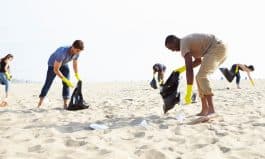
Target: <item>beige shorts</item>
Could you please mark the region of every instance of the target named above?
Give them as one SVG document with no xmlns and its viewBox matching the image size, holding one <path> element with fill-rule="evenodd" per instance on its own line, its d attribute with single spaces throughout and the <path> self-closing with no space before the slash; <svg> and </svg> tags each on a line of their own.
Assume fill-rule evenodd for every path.
<svg viewBox="0 0 265 159">
<path fill-rule="evenodd" d="M 203 57 L 202 61 L 201 66 L 196 77 L 197 84 L 200 97 L 204 97 L 206 95 L 213 95 L 213 94 L 210 83 L 208 77 L 208 75 L 213 73 L 225 60 L 227 56 L 226 49 L 225 45 L 221 42 L 217 42 L 211 46 L 207 51 Z"/>
</svg>

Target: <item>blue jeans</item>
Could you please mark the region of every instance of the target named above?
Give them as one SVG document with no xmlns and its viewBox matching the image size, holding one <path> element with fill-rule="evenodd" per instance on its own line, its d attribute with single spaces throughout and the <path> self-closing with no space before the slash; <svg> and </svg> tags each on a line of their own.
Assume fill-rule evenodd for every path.
<svg viewBox="0 0 265 159">
<path fill-rule="evenodd" d="M 237 65 L 235 63 L 234 66 L 233 64 L 230 70 L 230 71 L 234 76 L 235 78 L 236 76 L 236 84 L 239 85 L 241 76 L 240 75 L 239 69 L 237 73 L 236 71 L 235 73 Z"/>
<path fill-rule="evenodd" d="M 8 81 L 4 72 L 0 72 L 0 84 L 5 85 L 5 92 L 8 93 L 9 87 L 9 81 Z"/>
<path fill-rule="evenodd" d="M 49 66 L 48 69 L 46 77 L 45 83 L 43 87 L 39 96 L 40 97 L 45 97 L 47 94 L 52 84 L 52 83 L 56 76 L 56 74 L 55 74 L 53 69 L 55 69 L 51 66 Z M 70 94 L 70 90 L 68 86 L 63 82 L 62 81 L 63 87 L 62 93 L 63 99 L 69 99 Z M 68 79 L 69 79 L 70 75 L 70 71 L 68 65 L 64 65 L 62 66 L 61 66 L 60 70 L 64 76 Z"/>
</svg>

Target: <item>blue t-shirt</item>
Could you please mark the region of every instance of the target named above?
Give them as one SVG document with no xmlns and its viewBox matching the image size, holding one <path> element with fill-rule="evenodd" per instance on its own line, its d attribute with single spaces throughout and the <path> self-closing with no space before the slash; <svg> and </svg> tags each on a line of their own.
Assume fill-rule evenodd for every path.
<svg viewBox="0 0 265 159">
<path fill-rule="evenodd" d="M 56 50 L 50 57 L 48 61 L 48 65 L 51 66 L 53 66 L 55 61 L 60 62 L 62 62 L 62 65 L 68 65 L 66 64 L 72 60 L 77 60 L 79 56 L 79 54 L 72 55 L 69 53 L 69 49 L 72 47 L 70 46 L 66 47 L 61 47 Z"/>
</svg>

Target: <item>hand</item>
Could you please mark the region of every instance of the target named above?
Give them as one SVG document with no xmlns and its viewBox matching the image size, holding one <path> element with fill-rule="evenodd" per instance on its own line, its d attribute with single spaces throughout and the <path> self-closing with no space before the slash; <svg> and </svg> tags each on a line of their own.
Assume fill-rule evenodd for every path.
<svg viewBox="0 0 265 159">
<path fill-rule="evenodd" d="M 80 77 L 78 73 L 75 73 L 75 76 L 78 81 L 80 81 Z"/>
<path fill-rule="evenodd" d="M 164 82 L 161 78 L 159 81 L 159 85 L 161 86 L 165 83 Z"/>
<path fill-rule="evenodd" d="M 186 93 L 185 98 L 185 104 L 191 104 L 192 102 L 192 97 L 191 99 L 192 95 L 192 85 L 187 85 Z"/>
<path fill-rule="evenodd" d="M 182 73 L 182 72 L 186 71 L 186 66 L 183 66 L 174 70 L 176 72 Z"/>
<path fill-rule="evenodd" d="M 5 72 L 5 73 L 7 80 L 9 80 L 10 81 L 12 77 L 9 73 L 10 72 Z"/>
<path fill-rule="evenodd" d="M 71 84 L 71 80 L 70 82 L 67 78 L 63 77 L 62 80 L 67 86 L 73 88 L 74 87 L 72 83 Z"/>
</svg>

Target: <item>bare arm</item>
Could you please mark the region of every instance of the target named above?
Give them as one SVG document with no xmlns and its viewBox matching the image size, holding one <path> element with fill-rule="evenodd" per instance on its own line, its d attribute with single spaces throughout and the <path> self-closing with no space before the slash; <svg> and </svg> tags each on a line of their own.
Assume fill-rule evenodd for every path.
<svg viewBox="0 0 265 159">
<path fill-rule="evenodd" d="M 254 81 L 253 80 L 250 75 L 250 72 L 247 72 L 247 75 L 250 81 Z"/>
<path fill-rule="evenodd" d="M 9 72 L 9 68 L 8 70 L 9 66 L 9 62 L 6 62 L 6 64 L 4 70 L 5 72 Z"/>
<path fill-rule="evenodd" d="M 193 71 L 193 65 L 191 53 L 187 53 L 184 58 L 185 58 L 186 73 L 186 77 L 187 83 L 188 85 L 192 85 L 193 83 L 194 74 Z M 196 61 L 196 63 L 194 65 L 198 63 Z"/>
<path fill-rule="evenodd" d="M 193 68 L 196 67 L 201 64 L 201 58 L 197 58 L 193 61 L 192 66 Z"/>
<path fill-rule="evenodd" d="M 75 73 L 78 73 L 78 60 L 73 60 L 73 68 Z"/>
<path fill-rule="evenodd" d="M 62 79 L 62 78 L 65 76 L 61 73 L 60 68 L 62 64 L 62 62 L 59 62 L 55 61 L 54 64 L 53 68 L 54 67 L 53 71 L 54 69 L 54 73 Z"/>
</svg>

